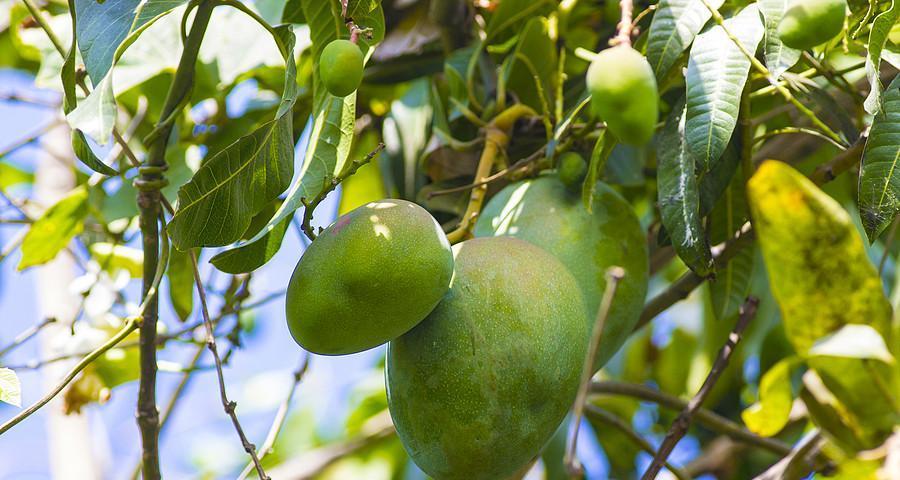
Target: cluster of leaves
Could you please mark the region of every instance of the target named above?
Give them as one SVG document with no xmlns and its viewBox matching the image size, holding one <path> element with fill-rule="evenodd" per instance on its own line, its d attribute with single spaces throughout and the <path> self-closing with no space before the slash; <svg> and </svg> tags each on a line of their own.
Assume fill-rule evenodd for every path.
<svg viewBox="0 0 900 480">
<path fill-rule="evenodd" d="M 142 252 L 126 247 L 138 232 L 135 178 L 139 172 L 119 146 L 101 160 L 103 145 L 122 137 L 137 160 L 145 158 L 157 125 L 173 121 L 174 133 L 165 148 L 167 185 L 161 193 L 176 208 L 166 229 L 173 246 L 166 271 L 172 310 L 182 322 L 194 312 L 191 251 L 204 253 L 217 269 L 245 282 L 278 251 L 291 223 L 309 216 L 340 178 L 340 213 L 388 195 L 422 203 L 450 231 L 466 210 L 478 158 L 493 119 L 513 103 L 528 106 L 536 115 L 516 123 L 488 189 L 552 168 L 560 152 L 575 151 L 590 159 L 582 196 L 589 207 L 597 180 L 612 184 L 628 198 L 649 231 L 655 289 L 667 308 L 690 292 L 679 290 L 686 280 L 709 280 L 698 294 L 658 316 L 654 326 L 637 332 L 604 371 L 604 378 L 652 386 L 676 398 L 697 392 L 747 295 L 761 299 L 757 316 L 706 405 L 723 417 L 691 430 L 702 450 L 712 452 L 737 429 L 769 446 L 745 455 L 701 454 L 690 472 L 746 479 L 772 466 L 771 475 L 804 475 L 812 470 L 854 478 L 877 478 L 900 418 L 900 328 L 890 312 L 900 304 L 893 225 L 900 206 L 900 80 L 888 81 L 900 58 L 895 26 L 900 10 L 893 1 L 852 2 L 844 33 L 806 53 L 784 46 L 777 29 L 788 2 L 777 0 L 663 0 L 653 5 L 636 1 L 634 48 L 645 54 L 659 85 L 662 122 L 650 146 L 618 145 L 589 110 L 583 79 L 593 51 L 606 48 L 620 21 L 619 3 L 569 0 L 413 1 L 264 0 L 249 6 L 223 0 L 204 37 L 190 93 L 171 118 L 162 118 L 162 103 L 177 68 L 189 12 L 197 3 L 183 0 L 50 1 L 44 13 L 57 38 L 53 41 L 31 21 L 26 7 L 7 1 L 9 17 L 0 34 L 0 65 L 33 71 L 38 85 L 62 90 L 75 153 L 87 169 L 79 170 L 78 187 L 31 222 L 21 244 L 20 269 L 44 264 L 66 250 L 74 239 L 88 246 L 94 280 L 142 276 Z M 369 394 L 349 420 L 348 435 L 368 442 L 345 444 L 347 458 L 325 474 L 339 476 L 367 462 L 386 477 L 402 477 L 407 461 L 388 427 L 363 428 L 385 412 L 381 386 Z M 344 98 L 327 94 L 317 74 L 319 53 L 332 39 L 349 38 L 347 19 L 369 31 L 359 39 L 367 62 L 362 88 Z M 125 346 L 97 360 L 66 393 L 74 408 L 106 397 L 114 386 L 137 378 L 137 362 Z M 657 437 L 678 413 L 621 393 L 597 395 L 589 401 L 632 425 L 649 415 L 656 421 L 639 427 L 643 436 Z M 644 448 L 620 428 L 588 414 L 615 477 L 633 476 Z M 33 183 L 33 174 L 19 165 L 0 163 L 0 186 L 4 191 Z M 138 301 L 115 301 L 115 315 L 93 325 L 105 332 L 94 345 L 112 336 Z M 0 369 L 0 400 L 18 403 L 18 382 L 9 369 Z M 286 443 L 263 463 L 291 468 L 291 453 L 305 454 Z M 387 146 L 379 158 L 345 179 L 345 172 L 380 143 Z M 234 111 L 229 99 L 250 84 L 256 94 L 244 110 Z M 299 415 L 288 422 L 284 440 L 307 428 Z M 324 446 L 303 458 L 334 463 Z M 548 475 L 564 475 L 552 467 L 560 458 L 544 458 Z M 860 162 L 858 182 L 846 173 Z M 775 157 L 793 167 L 761 161 Z M 731 441 L 732 453 L 747 448 Z M 294 146 L 304 147 L 295 163 Z"/>
</svg>

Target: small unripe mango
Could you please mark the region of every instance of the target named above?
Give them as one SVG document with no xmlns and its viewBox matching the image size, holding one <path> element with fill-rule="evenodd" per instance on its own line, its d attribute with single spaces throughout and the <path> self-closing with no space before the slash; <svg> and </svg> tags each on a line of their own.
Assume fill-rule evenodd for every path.
<svg viewBox="0 0 900 480">
<path fill-rule="evenodd" d="M 824 43 L 838 35 L 843 29 L 847 6 L 846 0 L 794 0 L 787 9 L 778 28 L 778 36 L 786 46 L 798 49 L 808 49 Z"/>
<path fill-rule="evenodd" d="M 634 145 L 646 144 L 654 133 L 658 115 L 658 91 L 655 77 L 652 69 L 644 56 L 628 46 L 621 45 L 604 50 L 595 56 L 587 72 L 586 82 L 588 90 L 592 96 L 592 106 L 595 113 L 606 122 L 608 128 L 620 141 Z"/>
<path fill-rule="evenodd" d="M 581 155 L 575 152 L 568 152 L 561 155 L 558 160 L 558 174 L 560 179 L 566 186 L 571 188 L 576 187 L 583 181 L 587 172 L 587 163 Z"/>
<path fill-rule="evenodd" d="M 426 210 L 413 203 L 401 200 L 383 200 L 362 206 L 344 215 L 320 234 L 304 253 L 294 270 L 286 295 L 286 316 L 289 329 L 295 341 L 305 349 L 318 354 L 335 355 L 354 353 L 378 346 L 406 332 L 425 318 L 447 291 L 453 271 L 453 259 L 448 240 L 437 223 Z"/>
<path fill-rule="evenodd" d="M 484 238 L 465 241 L 453 247 L 456 268 L 450 290 L 436 308 L 416 328 L 389 343 L 386 364 L 386 380 L 389 409 L 400 439 L 416 465 L 437 480 L 492 480 L 509 478 L 539 454 L 573 403 L 587 347 L 587 332 L 581 295 L 573 276 L 557 259 L 534 245 L 512 238 Z"/>
<path fill-rule="evenodd" d="M 322 51 L 319 61 L 319 72 L 325 88 L 334 96 L 343 97 L 355 91 L 359 86 L 363 77 L 364 61 L 363 54 L 357 45 L 348 40 L 338 39 L 329 43 Z"/>
</svg>

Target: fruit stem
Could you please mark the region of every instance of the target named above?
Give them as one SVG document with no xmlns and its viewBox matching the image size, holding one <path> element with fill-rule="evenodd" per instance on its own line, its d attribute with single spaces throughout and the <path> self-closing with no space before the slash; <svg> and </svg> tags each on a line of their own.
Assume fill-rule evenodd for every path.
<svg viewBox="0 0 900 480">
<path fill-rule="evenodd" d="M 622 45 L 630 47 L 631 45 L 631 36 L 634 25 L 632 20 L 633 12 L 633 4 L 632 0 L 620 0 L 620 5 L 621 15 L 620 20 L 617 26 L 617 34 L 610 42 L 611 45 Z"/>
</svg>

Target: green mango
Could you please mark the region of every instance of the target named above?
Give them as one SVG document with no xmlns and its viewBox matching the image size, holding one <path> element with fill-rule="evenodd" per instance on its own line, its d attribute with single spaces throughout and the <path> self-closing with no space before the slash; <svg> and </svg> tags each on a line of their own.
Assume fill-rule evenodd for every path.
<svg viewBox="0 0 900 480">
<path fill-rule="evenodd" d="M 646 236 L 629 203 L 603 182 L 598 183 L 591 214 L 584 207 L 579 192 L 569 191 L 557 175 L 546 175 L 509 185 L 491 199 L 481 213 L 474 229 L 475 237 L 498 236 L 511 236 L 525 240 L 553 254 L 570 270 L 580 286 L 585 301 L 587 325 L 593 326 L 606 285 L 606 270 L 613 265 L 625 268 L 626 275 L 618 285 L 615 298 L 603 332 L 597 358 L 596 369 L 602 367 L 625 342 L 640 317 L 647 291 L 649 271 Z"/>
<path fill-rule="evenodd" d="M 581 155 L 575 152 L 568 152 L 561 155 L 558 159 L 558 165 L 557 170 L 559 177 L 565 185 L 571 188 L 576 188 L 581 186 L 587 172 L 587 163 Z"/>
<path fill-rule="evenodd" d="M 363 77 L 364 61 L 363 55 L 359 47 L 350 40 L 338 39 L 330 42 L 322 51 L 319 61 L 319 68 L 320 76 L 326 89 L 334 96 L 343 97 L 353 93 L 359 86 Z"/>
<path fill-rule="evenodd" d="M 389 343 L 386 364 L 386 380 L 389 409 L 399 436 L 409 455 L 421 469 L 436 479 L 505 479 L 535 458 L 554 433 L 574 401 L 587 348 L 587 332 L 583 300 L 574 278 L 554 256 L 522 240 L 505 238 L 475 238 L 453 246 L 455 270 L 450 290 L 439 304 L 416 328 Z"/>
<path fill-rule="evenodd" d="M 788 7 L 778 27 L 778 36 L 786 46 L 798 49 L 808 49 L 826 42 L 842 32 L 847 10 L 847 0 L 794 0 Z"/>
<path fill-rule="evenodd" d="M 655 76 L 652 69 L 644 56 L 628 46 L 621 45 L 604 50 L 596 55 L 587 71 L 586 82 L 587 88 L 593 97 L 591 101 L 593 110 L 606 123 L 609 130 L 621 141 L 628 144 L 639 145 L 647 143 L 653 135 L 657 122 L 659 96 Z"/>
<path fill-rule="evenodd" d="M 453 271 L 453 257 L 446 237 L 437 223 L 426 210 L 411 202 L 390 199 L 366 204 L 342 216 L 319 235 L 302 256 L 293 273 L 286 295 L 286 316 L 289 329 L 295 341 L 308 351 L 326 355 L 338 355 L 359 352 L 382 344 L 406 332 L 420 322 L 437 304 L 447 291 Z"/>
</svg>

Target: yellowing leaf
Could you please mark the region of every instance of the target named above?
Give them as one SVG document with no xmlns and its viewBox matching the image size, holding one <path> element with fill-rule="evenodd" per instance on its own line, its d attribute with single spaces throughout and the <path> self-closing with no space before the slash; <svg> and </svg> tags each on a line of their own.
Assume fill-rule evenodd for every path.
<svg viewBox="0 0 900 480">
<path fill-rule="evenodd" d="M 21 384 L 15 372 L 8 368 L 0 368 L 0 401 L 8 403 L 17 407 L 21 407 Z"/>
<path fill-rule="evenodd" d="M 748 192 L 753 220 L 769 276 L 772 292 L 779 304 L 787 337 L 801 356 L 805 356 L 814 342 L 848 324 L 867 324 L 889 340 L 891 308 L 883 292 L 881 281 L 866 253 L 863 242 L 848 213 L 836 202 L 796 170 L 781 162 L 765 161 L 748 183 Z"/>
<path fill-rule="evenodd" d="M 743 411 L 741 416 L 748 429 L 762 436 L 771 437 L 780 432 L 788 422 L 793 402 L 793 397 L 791 385 L 791 372 L 796 358 L 786 358 L 777 363 L 762 376 L 759 388 L 759 401 Z"/>
<path fill-rule="evenodd" d="M 71 240 L 83 230 L 83 223 L 88 214 L 88 190 L 83 187 L 79 187 L 45 211 L 43 215 L 32 224 L 23 241 L 22 248 L 22 258 L 18 266 L 18 270 L 46 263 L 54 259 L 59 252 L 68 245 Z"/>
</svg>

